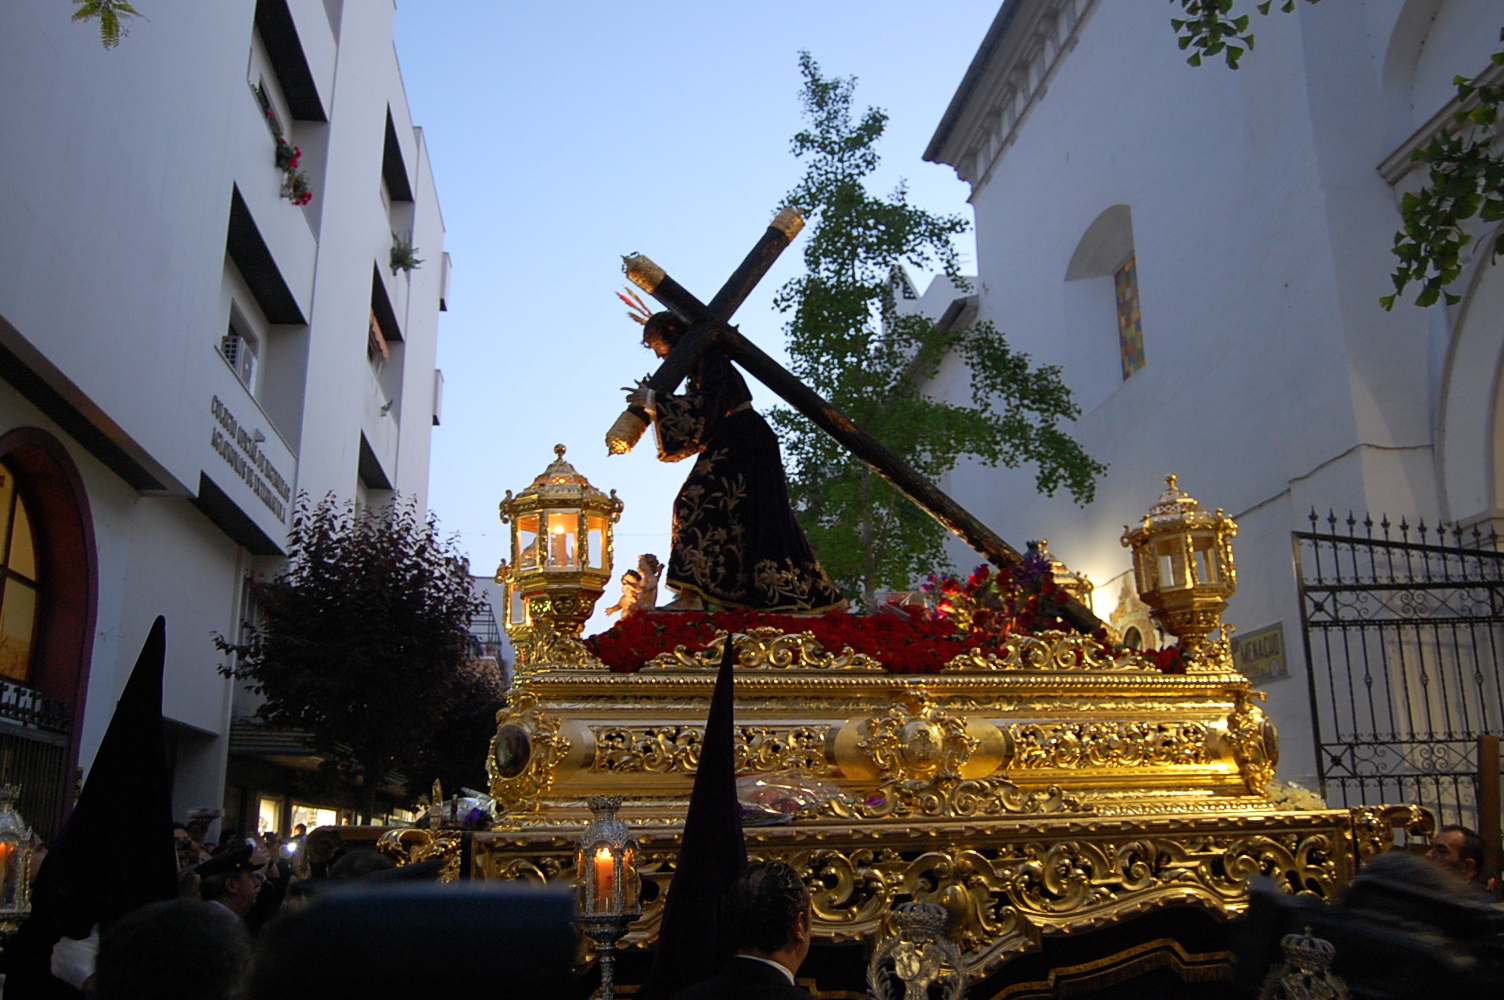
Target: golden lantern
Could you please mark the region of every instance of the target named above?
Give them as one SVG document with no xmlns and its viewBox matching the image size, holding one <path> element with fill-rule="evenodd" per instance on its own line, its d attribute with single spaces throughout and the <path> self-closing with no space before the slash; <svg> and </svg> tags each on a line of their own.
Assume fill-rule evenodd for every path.
<svg viewBox="0 0 1504 1000">
<path fill-rule="evenodd" d="M 609 495 L 595 488 L 564 459 L 565 445 L 555 445 L 556 460 L 526 489 L 514 497 L 509 489 L 499 507 L 502 522 L 511 525 L 511 560 L 496 573 L 504 588 L 504 625 L 517 650 L 520 662 L 537 661 L 546 656 L 577 660 L 578 638 L 612 574 L 613 528 L 624 506 L 612 490 Z"/>
<path fill-rule="evenodd" d="M 1177 487 L 1177 476 L 1166 476 L 1167 489 L 1146 514 L 1139 528 L 1124 527 L 1122 545 L 1131 548 L 1137 591 L 1162 629 L 1180 638 L 1182 647 L 1190 654 L 1200 648 L 1208 635 L 1219 627 L 1230 596 L 1237 590 L 1231 539 L 1237 535 L 1237 525 L 1219 508 L 1214 514 L 1206 511 L 1196 500 Z"/>
</svg>

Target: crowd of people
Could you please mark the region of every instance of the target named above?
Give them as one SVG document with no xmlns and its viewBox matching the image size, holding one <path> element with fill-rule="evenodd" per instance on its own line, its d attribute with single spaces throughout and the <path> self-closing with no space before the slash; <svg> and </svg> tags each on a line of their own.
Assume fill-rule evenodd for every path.
<svg viewBox="0 0 1504 1000">
<path fill-rule="evenodd" d="M 146 904 L 85 939 L 62 938 L 52 952 L 52 976 L 83 995 L 103 1000 L 173 1000 L 257 997 L 256 968 L 273 968 L 257 949 L 298 920 L 310 899 L 332 899 L 341 887 L 377 890 L 384 903 L 367 894 L 357 906 L 371 919 L 387 920 L 393 940 L 411 939 L 416 923 L 401 927 L 402 920 L 423 920 L 412 895 L 392 907 L 390 889 L 413 891 L 417 882 L 438 880 L 443 860 L 399 867 L 390 856 L 371 850 L 349 850 L 325 866 L 308 864 L 306 828 L 299 824 L 289 837 L 262 831 L 244 837 L 229 829 L 210 842 L 203 823 L 178 825 L 174 830 L 179 870 L 179 899 Z M 726 895 L 722 917 L 734 956 L 718 976 L 681 992 L 674 1000 L 725 998 L 792 1000 L 810 996 L 795 978 L 811 944 L 810 897 L 796 871 L 781 862 L 759 862 L 748 867 Z M 1466 826 L 1448 825 L 1437 832 L 1423 861 L 1413 854 L 1397 852 L 1412 869 L 1372 863 L 1365 878 L 1424 884 L 1431 896 L 1448 895 L 1471 906 L 1497 910 L 1497 879 L 1486 879 L 1484 840 Z M 440 929 L 438 947 L 470 947 L 466 935 L 486 937 L 497 915 L 465 915 L 464 896 L 456 895 L 452 929 Z M 521 907 L 522 921 L 545 922 L 558 912 L 528 901 Z M 374 950 L 365 960 L 344 951 L 354 968 L 366 967 L 393 947 L 362 939 Z M 536 972 L 541 946 L 517 957 Z M 560 975 L 567 971 L 572 945 L 554 965 Z M 1332 912 L 1358 899 L 1349 888 Z M 301 939 L 310 933 L 304 925 L 288 932 Z M 277 948 L 286 957 L 288 933 Z M 349 911 L 332 922 L 349 924 Z M 286 974 L 285 960 L 273 972 Z M 1415 864 L 1433 873 L 1416 874 Z"/>
</svg>

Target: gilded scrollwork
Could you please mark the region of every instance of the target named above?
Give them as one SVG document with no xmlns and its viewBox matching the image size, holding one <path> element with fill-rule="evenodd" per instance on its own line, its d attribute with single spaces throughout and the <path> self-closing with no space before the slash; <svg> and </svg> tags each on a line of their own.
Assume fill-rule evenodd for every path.
<svg viewBox="0 0 1504 1000">
<path fill-rule="evenodd" d="M 980 741 L 968 735 L 965 718 L 952 716 L 941 708 L 924 688 L 913 688 L 898 692 L 886 713 L 867 719 L 866 736 L 856 746 L 868 756 L 880 776 L 891 778 L 912 778 L 942 773 L 959 774 L 963 766 L 980 745 Z"/>
<path fill-rule="evenodd" d="M 834 799 L 824 804 L 823 811 L 832 816 L 867 820 L 891 818 L 962 818 L 1013 815 L 1071 814 L 1091 812 L 1092 806 L 1078 797 L 1066 793 L 1056 784 L 1041 790 L 1026 790 L 1004 777 L 965 779 L 954 773 L 943 772 L 929 778 L 895 778 L 881 784 L 874 793 L 862 800 Z"/>
<path fill-rule="evenodd" d="M 524 683 L 517 683 L 509 690 L 508 707 L 498 712 L 498 728 L 489 748 L 487 763 L 491 794 L 503 808 L 511 809 L 524 804 L 536 809 L 541 803 L 541 797 L 552 787 L 556 769 L 571 748 L 571 742 L 563 733 L 560 719 L 544 711 L 538 699 Z"/>
<path fill-rule="evenodd" d="M 1393 848 L 1395 828 L 1404 828 L 1409 836 L 1428 840 L 1435 834 L 1436 822 L 1434 815 L 1426 807 L 1412 805 L 1361 807 L 1352 809 L 1354 841 L 1359 860 L 1365 862 Z"/>
<path fill-rule="evenodd" d="M 1106 646 L 1088 636 L 1046 630 L 1036 635 L 1016 635 L 1007 639 L 997 651 L 973 649 L 955 657 L 945 665 L 944 670 L 1011 671 L 1093 671 L 1134 673 L 1159 672 L 1153 665 L 1131 650 L 1116 658 Z"/>
<path fill-rule="evenodd" d="M 882 671 L 881 662 L 845 647 L 838 653 L 831 653 L 809 632 L 789 634 L 770 626 L 760 626 L 743 633 L 735 633 L 733 638 L 737 667 L 744 669 L 786 669 L 793 668 L 844 671 Z M 720 630 L 705 649 L 693 652 L 681 647 L 661 654 L 644 664 L 643 671 L 674 669 L 716 669 L 723 657 L 728 633 Z"/>
<path fill-rule="evenodd" d="M 1015 725 L 1009 730 L 1015 750 L 1010 768 L 1104 768 L 1209 764 L 1213 759 L 1208 747 L 1209 727 L 1197 722 L 1071 722 L 1067 723 L 1034 723 Z"/>
<path fill-rule="evenodd" d="M 1279 745 L 1277 732 L 1272 722 L 1254 701 L 1264 699 L 1264 693 L 1245 689 L 1236 691 L 1234 708 L 1227 718 L 1227 737 L 1246 787 L 1251 793 L 1258 794 L 1273 779 L 1279 760 Z"/>
<path fill-rule="evenodd" d="M 435 830 L 419 827 L 387 830 L 378 840 L 376 850 L 393 858 L 399 866 L 421 863 L 440 858 L 446 861 L 439 875 L 439 882 L 451 882 L 460 879 L 460 869 L 462 838 L 461 832 L 450 830 Z"/>
<path fill-rule="evenodd" d="M 692 774 L 697 770 L 704 728 L 692 726 L 590 726 L 596 746 L 593 770 L 606 773 L 669 773 Z M 822 775 L 829 769 L 825 756 L 827 725 L 802 726 L 739 726 L 735 728 L 735 767 L 740 774 L 796 770 Z"/>
</svg>

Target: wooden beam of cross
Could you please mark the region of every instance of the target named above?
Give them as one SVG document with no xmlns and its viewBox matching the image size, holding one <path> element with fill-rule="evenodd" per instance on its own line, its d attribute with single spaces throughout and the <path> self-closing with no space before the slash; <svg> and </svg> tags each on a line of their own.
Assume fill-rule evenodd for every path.
<svg viewBox="0 0 1504 1000">
<path fill-rule="evenodd" d="M 657 392 L 672 392 L 712 344 L 822 429 L 931 516 L 998 567 L 1013 567 L 1023 562 L 1023 555 L 948 495 L 742 335 L 726 321 L 804 224 L 797 214 L 786 208 L 709 306 L 702 303 L 657 265 L 639 253 L 624 258 L 627 277 L 690 326 L 688 330 L 646 384 Z M 1103 624 L 1090 610 L 1070 596 L 1057 592 L 1054 611 L 1079 631 L 1090 634 Z M 608 434 L 608 445 L 615 454 L 624 449 Z M 785 216 L 792 216 L 798 223 L 790 225 Z"/>
</svg>

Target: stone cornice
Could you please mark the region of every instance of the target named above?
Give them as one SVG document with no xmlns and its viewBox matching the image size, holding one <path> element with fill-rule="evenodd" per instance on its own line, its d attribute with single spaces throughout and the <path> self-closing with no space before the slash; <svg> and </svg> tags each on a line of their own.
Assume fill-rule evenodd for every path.
<svg viewBox="0 0 1504 1000">
<path fill-rule="evenodd" d="M 1478 100 L 1476 93 L 1465 103 L 1454 97 L 1384 159 L 1377 167 L 1381 176 L 1392 185 L 1396 185 L 1418 165 L 1413 158 L 1414 151 L 1428 146 L 1434 138 L 1455 128 L 1455 115 L 1460 111 L 1477 106 Z M 1504 81 L 1504 66 L 1496 66 L 1491 64 L 1473 80 L 1476 85 L 1498 85 Z"/>
<path fill-rule="evenodd" d="M 1097 4 L 1097 0 L 1009 0 L 999 11 L 923 156 L 927 161 L 952 165 L 959 177 L 975 187 L 982 183 L 1005 149 L 1011 144 L 1023 119 L 1042 96 L 1062 56 L 1075 46 L 1080 28 Z"/>
</svg>

